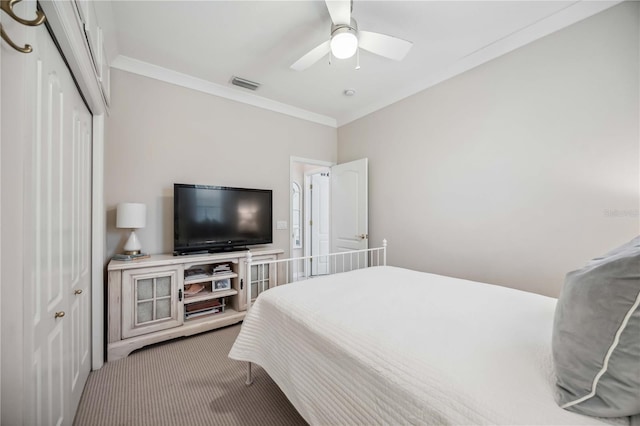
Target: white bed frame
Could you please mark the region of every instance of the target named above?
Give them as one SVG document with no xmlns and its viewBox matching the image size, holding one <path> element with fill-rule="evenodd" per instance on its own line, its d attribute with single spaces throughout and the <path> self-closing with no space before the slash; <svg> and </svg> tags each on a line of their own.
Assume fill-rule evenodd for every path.
<svg viewBox="0 0 640 426">
<path fill-rule="evenodd" d="M 275 260 L 267 260 L 253 261 L 251 251 L 246 252 L 246 269 L 247 295 L 246 307 L 248 314 L 252 304 L 251 295 L 252 267 L 257 266 L 261 278 L 260 282 L 265 282 L 265 269 L 273 266 L 276 273 L 273 282 L 277 285 L 289 284 L 298 281 L 313 278 L 309 271 L 311 262 L 324 260 L 327 265 L 327 272 L 317 276 L 339 273 L 376 266 L 386 266 L 387 260 L 387 240 L 383 239 L 381 247 L 339 252 L 322 255 L 317 255 Z M 252 374 L 252 363 L 248 361 L 246 385 L 251 385 L 253 381 Z M 279 280 L 277 271 L 284 269 L 284 280 Z M 302 268 L 304 275 L 300 276 L 298 273 Z"/>
</svg>

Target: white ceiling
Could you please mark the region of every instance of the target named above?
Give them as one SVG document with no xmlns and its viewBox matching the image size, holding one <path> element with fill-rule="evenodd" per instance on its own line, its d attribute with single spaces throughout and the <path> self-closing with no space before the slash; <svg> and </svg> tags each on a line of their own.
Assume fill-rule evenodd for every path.
<svg viewBox="0 0 640 426">
<path fill-rule="evenodd" d="M 119 56 L 112 62 L 114 67 L 170 81 L 176 77 L 183 82 L 193 78 L 186 86 L 206 87 L 206 91 L 331 125 L 342 125 L 554 31 L 614 5 L 617 1 L 358 1 L 354 1 L 352 16 L 357 20 L 360 29 L 384 33 L 411 41 L 415 44 L 402 62 L 395 62 L 364 51 L 360 53 L 360 70 L 355 70 L 355 58 L 328 62 L 328 57 L 302 72 L 290 70 L 290 65 L 311 49 L 329 38 L 330 20 L 324 1 L 302 1 L 116 1 L 112 2 Z M 255 93 L 230 85 L 233 75 L 263 84 Z M 344 89 L 355 89 L 356 96 L 343 96 Z"/>
</svg>

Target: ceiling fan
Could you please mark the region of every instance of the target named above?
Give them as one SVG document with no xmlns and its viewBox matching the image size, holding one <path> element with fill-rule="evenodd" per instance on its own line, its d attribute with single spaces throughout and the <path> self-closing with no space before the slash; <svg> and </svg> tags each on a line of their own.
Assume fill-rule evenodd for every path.
<svg viewBox="0 0 640 426">
<path fill-rule="evenodd" d="M 325 0 L 332 22 L 330 33 L 330 38 L 304 55 L 290 67 L 295 70 L 301 71 L 309 67 L 326 55 L 330 53 L 336 58 L 343 59 L 352 57 L 356 52 L 360 48 L 381 56 L 398 61 L 403 59 L 412 46 L 412 42 L 387 35 L 379 33 L 358 30 L 357 23 L 351 16 L 353 0 Z"/>
</svg>

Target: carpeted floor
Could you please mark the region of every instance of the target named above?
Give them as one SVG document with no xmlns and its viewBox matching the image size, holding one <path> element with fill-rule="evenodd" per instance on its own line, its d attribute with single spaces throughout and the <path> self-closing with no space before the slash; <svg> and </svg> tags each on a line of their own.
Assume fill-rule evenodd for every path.
<svg viewBox="0 0 640 426">
<path fill-rule="evenodd" d="M 174 340 L 138 351 L 123 359 L 105 364 L 103 368 L 90 374 L 74 421 L 76 426 L 121 425 L 301 425 L 306 424 L 275 383 L 260 367 L 254 365 L 254 383 L 250 386 L 245 386 L 246 364 L 229 359 L 227 355 L 240 329 L 240 324 L 186 338 Z"/>
</svg>

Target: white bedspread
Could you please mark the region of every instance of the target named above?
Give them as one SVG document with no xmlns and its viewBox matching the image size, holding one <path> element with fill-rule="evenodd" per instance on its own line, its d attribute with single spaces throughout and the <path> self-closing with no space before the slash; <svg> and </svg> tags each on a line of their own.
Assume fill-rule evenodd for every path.
<svg viewBox="0 0 640 426">
<path fill-rule="evenodd" d="M 240 333 L 229 355 L 233 359 L 253 362 L 263 367 L 279 386 L 304 418 L 311 424 L 553 424 L 629 424 L 629 418 L 607 419 L 591 418 L 560 409 L 553 400 L 554 386 L 550 345 L 555 299 L 502 287 L 390 267 L 375 267 L 281 286 L 261 294 L 245 319 Z"/>
</svg>

